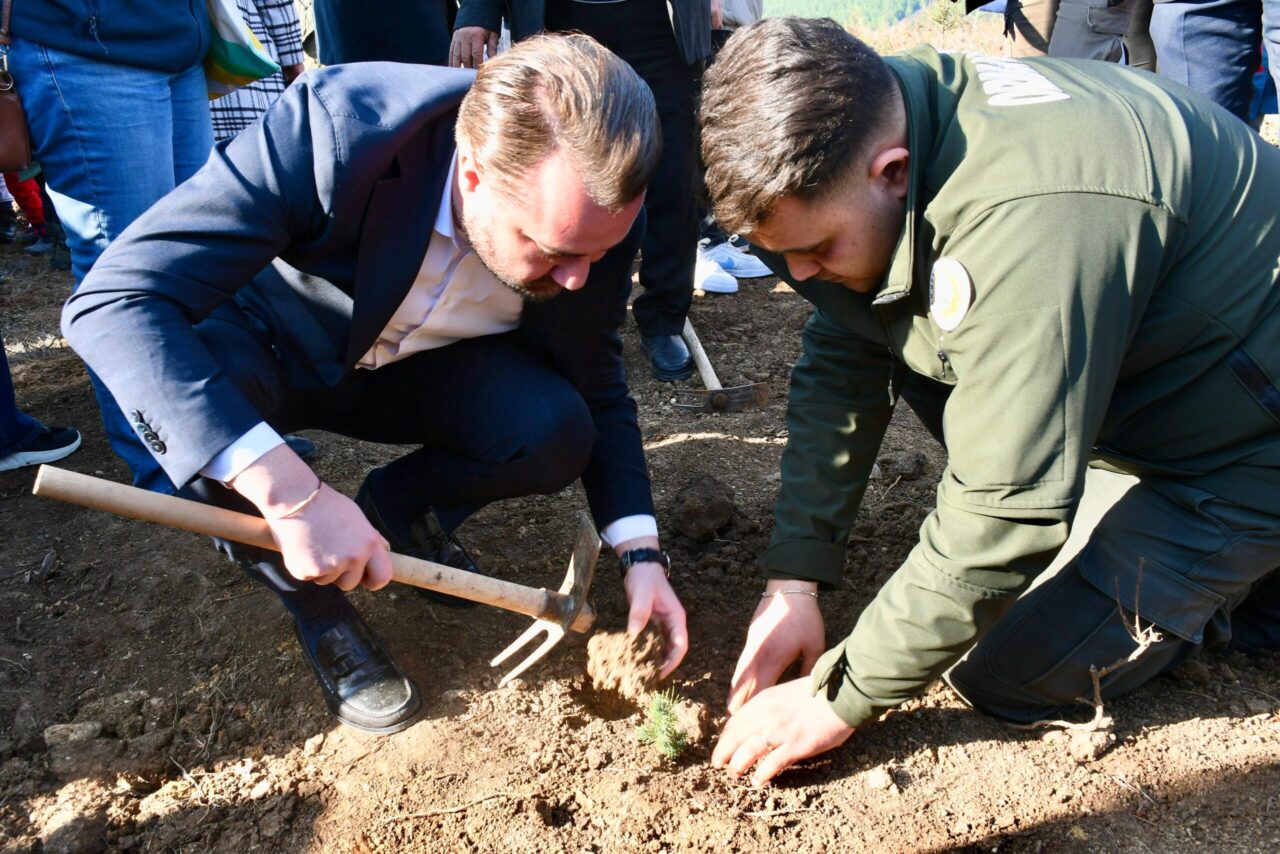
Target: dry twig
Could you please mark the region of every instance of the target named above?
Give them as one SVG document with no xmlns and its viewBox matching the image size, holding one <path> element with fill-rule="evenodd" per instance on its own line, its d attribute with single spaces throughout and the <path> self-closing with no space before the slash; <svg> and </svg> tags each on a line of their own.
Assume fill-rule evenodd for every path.
<svg viewBox="0 0 1280 854">
<path fill-rule="evenodd" d="M 794 808 L 788 808 L 757 811 L 743 811 L 738 814 L 741 816 L 766 819 L 796 813 L 809 812 L 818 812 L 817 808 L 809 807 L 798 807 Z"/>
<path fill-rule="evenodd" d="M 385 821 L 389 823 L 403 820 L 432 817 L 461 812 L 479 804 L 496 799 L 521 799 L 524 795 L 504 793 L 493 793 L 454 807 L 431 810 L 396 816 L 387 817 Z"/>
<path fill-rule="evenodd" d="M 1046 720 L 1025 724 L 1010 724 L 1013 728 L 1026 731 L 1047 728 L 1058 728 L 1066 730 L 1090 732 L 1105 731 L 1111 727 L 1113 720 L 1105 714 L 1101 692 L 1102 679 L 1136 661 L 1150 648 L 1164 639 L 1154 624 L 1142 627 L 1138 605 L 1145 559 L 1140 557 L 1136 585 L 1133 625 L 1127 622 L 1119 596 L 1119 588 L 1117 580 L 1116 598 L 1117 612 L 1122 623 L 1136 647 L 1130 654 L 1103 668 L 1091 664 L 1090 671 L 1093 693 L 1092 699 L 1080 697 L 1076 702 L 1093 707 L 1094 715 L 1090 721 L 1079 723 L 1062 720 Z"/>
</svg>

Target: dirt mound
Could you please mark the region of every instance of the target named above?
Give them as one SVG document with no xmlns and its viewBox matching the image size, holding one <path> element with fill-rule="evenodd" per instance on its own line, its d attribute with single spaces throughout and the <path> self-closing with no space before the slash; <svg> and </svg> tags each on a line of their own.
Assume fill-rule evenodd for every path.
<svg viewBox="0 0 1280 854">
<path fill-rule="evenodd" d="M 588 642 L 587 670 L 596 691 L 611 691 L 639 705 L 645 702 L 648 695 L 657 685 L 660 666 L 664 656 L 663 639 L 657 632 L 647 629 L 638 635 L 631 635 L 624 632 L 596 633 Z"/>
</svg>

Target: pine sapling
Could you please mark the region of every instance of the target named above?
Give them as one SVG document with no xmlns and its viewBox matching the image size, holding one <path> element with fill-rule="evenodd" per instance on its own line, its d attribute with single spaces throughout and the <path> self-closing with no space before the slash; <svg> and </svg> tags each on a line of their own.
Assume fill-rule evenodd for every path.
<svg viewBox="0 0 1280 854">
<path fill-rule="evenodd" d="M 652 745 L 666 758 L 675 761 L 687 746 L 688 733 L 678 724 L 677 707 L 683 700 L 673 689 L 651 694 L 651 700 L 646 715 L 646 723 L 637 730 L 637 737 L 641 743 Z"/>
</svg>

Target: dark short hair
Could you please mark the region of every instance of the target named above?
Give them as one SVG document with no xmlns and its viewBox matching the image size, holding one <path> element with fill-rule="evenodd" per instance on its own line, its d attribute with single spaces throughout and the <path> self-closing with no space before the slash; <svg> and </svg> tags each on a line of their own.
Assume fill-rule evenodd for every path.
<svg viewBox="0 0 1280 854">
<path fill-rule="evenodd" d="M 564 150 L 579 173 L 589 195 L 595 203 L 615 211 L 638 197 L 653 177 L 661 150 L 660 128 L 652 92 L 630 66 L 594 39 L 582 34 L 542 35 L 525 40 L 481 65 L 475 81 L 460 106 L 456 135 L 469 142 L 479 162 L 489 169 L 502 189 L 517 196 L 531 171 L 556 150 Z"/>
<path fill-rule="evenodd" d="M 728 41 L 706 75 L 700 110 L 701 146 L 707 190 L 716 218 L 726 231 L 750 233 L 771 216 L 784 195 L 812 201 L 837 188 L 886 123 L 896 102 L 896 82 L 880 55 L 830 19 L 767 18 L 738 30 Z"/>
</svg>

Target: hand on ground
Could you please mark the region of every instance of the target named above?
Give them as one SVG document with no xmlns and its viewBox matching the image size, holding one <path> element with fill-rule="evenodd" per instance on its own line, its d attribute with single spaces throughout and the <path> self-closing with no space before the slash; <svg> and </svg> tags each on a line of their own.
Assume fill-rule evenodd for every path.
<svg viewBox="0 0 1280 854">
<path fill-rule="evenodd" d="M 808 677 L 790 681 L 764 690 L 730 717 L 712 755 L 712 765 L 726 768 L 735 776 L 740 776 L 755 766 L 750 780 L 754 786 L 764 785 L 789 766 L 801 760 L 833 749 L 846 741 L 855 730 L 844 723 L 825 700 L 811 694 Z"/>
<path fill-rule="evenodd" d="M 749 628 L 746 642 L 735 669 L 728 699 L 728 711 L 732 715 L 758 693 L 775 684 L 786 670 L 798 659 L 801 664 L 801 675 L 808 675 L 825 647 L 825 634 L 823 618 L 816 598 L 801 594 L 766 595 L 758 605 Z M 771 580 L 766 587 L 766 593 L 776 590 L 817 590 L 816 582 Z"/>
</svg>

